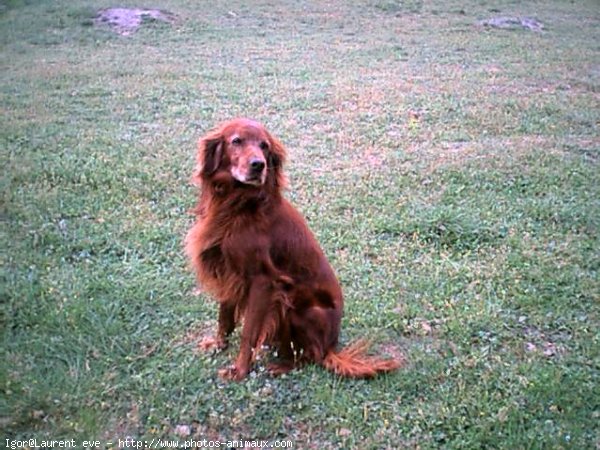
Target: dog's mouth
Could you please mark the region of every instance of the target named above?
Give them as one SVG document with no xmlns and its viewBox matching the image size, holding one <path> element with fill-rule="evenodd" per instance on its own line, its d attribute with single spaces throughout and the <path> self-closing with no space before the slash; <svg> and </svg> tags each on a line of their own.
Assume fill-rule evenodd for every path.
<svg viewBox="0 0 600 450">
<path fill-rule="evenodd" d="M 263 184 L 263 179 L 262 175 L 252 175 L 254 176 L 247 177 L 245 183 L 251 185 L 255 186 L 259 186 Z"/>
<path fill-rule="evenodd" d="M 265 178 L 262 174 L 258 174 L 244 175 L 232 171 L 232 175 L 235 180 L 241 185 L 243 185 L 259 187 L 263 185 L 265 180 L 263 179 Z"/>
<path fill-rule="evenodd" d="M 235 167 L 232 167 L 231 174 L 235 180 L 243 184 L 253 186 L 260 186 L 264 184 L 266 177 L 265 167 L 260 170 L 246 170 L 248 171 L 241 170 Z"/>
</svg>

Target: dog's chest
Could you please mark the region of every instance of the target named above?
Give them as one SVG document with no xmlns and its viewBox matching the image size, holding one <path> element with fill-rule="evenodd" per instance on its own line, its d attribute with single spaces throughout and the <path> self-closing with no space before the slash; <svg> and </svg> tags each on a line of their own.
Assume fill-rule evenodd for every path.
<svg viewBox="0 0 600 450">
<path fill-rule="evenodd" d="M 216 244 L 202 251 L 200 258 L 201 264 L 205 272 L 209 273 L 213 278 L 219 278 L 219 273 L 225 269 L 225 257 L 219 244 Z"/>
</svg>

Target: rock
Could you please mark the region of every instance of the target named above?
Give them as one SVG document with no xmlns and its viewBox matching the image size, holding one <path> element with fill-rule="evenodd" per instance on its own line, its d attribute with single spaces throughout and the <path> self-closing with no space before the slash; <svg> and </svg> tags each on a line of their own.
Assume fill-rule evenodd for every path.
<svg viewBox="0 0 600 450">
<path fill-rule="evenodd" d="M 131 34 L 137 30 L 145 21 L 159 21 L 171 24 L 174 20 L 174 15 L 167 11 L 155 9 L 125 8 L 117 8 L 110 8 L 99 10 L 94 22 L 98 26 L 103 25 L 107 25 L 115 32 L 121 35 L 126 36 Z"/>
<path fill-rule="evenodd" d="M 527 17 L 495 17 L 486 20 L 480 21 L 478 25 L 482 26 L 503 29 L 524 29 L 537 32 L 543 31 L 543 24 L 535 19 Z"/>
<path fill-rule="evenodd" d="M 187 437 L 191 435 L 191 427 L 188 425 L 177 425 L 174 430 L 174 434 L 175 434 L 181 437 Z"/>
</svg>

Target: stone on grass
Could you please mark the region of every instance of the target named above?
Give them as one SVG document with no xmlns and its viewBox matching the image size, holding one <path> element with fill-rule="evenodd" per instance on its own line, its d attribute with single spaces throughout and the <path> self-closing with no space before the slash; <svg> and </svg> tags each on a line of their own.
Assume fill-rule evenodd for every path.
<svg viewBox="0 0 600 450">
<path fill-rule="evenodd" d="M 493 17 L 479 22 L 479 25 L 487 27 L 516 30 L 517 29 L 523 29 L 538 32 L 544 31 L 543 30 L 544 25 L 537 20 L 529 17 Z"/>
<path fill-rule="evenodd" d="M 124 36 L 130 35 L 145 23 L 153 21 L 172 23 L 174 19 L 174 15 L 167 11 L 156 9 L 128 8 L 122 8 L 117 7 L 99 10 L 95 20 L 95 25 L 107 25 L 115 32 Z"/>
</svg>

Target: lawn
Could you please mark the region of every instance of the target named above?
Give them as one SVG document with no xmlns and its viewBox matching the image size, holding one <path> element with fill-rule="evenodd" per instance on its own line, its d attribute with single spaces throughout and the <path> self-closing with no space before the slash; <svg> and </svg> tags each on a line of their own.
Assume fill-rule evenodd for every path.
<svg viewBox="0 0 600 450">
<path fill-rule="evenodd" d="M 393 0 L 317 1 L 122 1 L 119 6 L 157 6 L 173 14 L 173 22 L 149 21 L 125 37 L 93 22 L 98 10 L 118 2 L 0 0 L 1 210 L 1 289 L 0 440 L 98 439 L 103 447 L 118 447 L 118 439 L 232 440 L 237 439 L 292 440 L 296 449 L 479 449 L 594 449 L 600 447 L 600 166 L 600 8 L 597 0 L 516 2 Z M 375 353 L 402 356 L 406 362 L 398 372 L 369 381 L 340 379 L 314 365 L 278 378 L 268 376 L 261 361 L 245 382 L 223 382 L 216 373 L 234 358 L 239 335 L 224 354 L 200 353 L 197 342 L 216 325 L 216 304 L 197 292 L 181 247 L 197 192 L 190 182 L 197 139 L 220 121 L 242 115 L 260 119 L 289 149 L 287 196 L 304 214 L 338 274 L 347 299 L 340 341 L 369 337 Z M 485 27 L 480 21 L 499 16 L 533 17 L 545 25 L 542 31 Z"/>
</svg>

